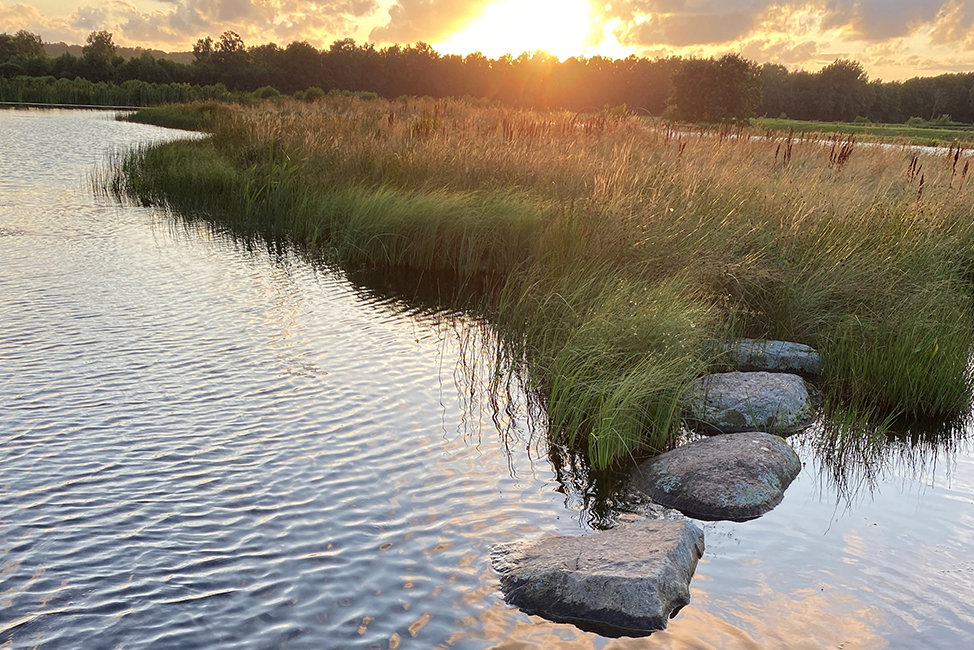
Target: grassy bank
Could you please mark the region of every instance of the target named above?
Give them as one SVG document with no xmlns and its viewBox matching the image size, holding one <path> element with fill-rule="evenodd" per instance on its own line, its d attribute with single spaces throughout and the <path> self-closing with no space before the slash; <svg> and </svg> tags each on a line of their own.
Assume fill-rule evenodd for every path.
<svg viewBox="0 0 974 650">
<path fill-rule="evenodd" d="M 214 102 L 196 102 L 187 104 L 169 105 L 141 109 L 137 112 L 123 114 L 118 118 L 124 121 L 129 121 L 170 128 L 192 131 L 213 131 L 219 122 L 230 117 L 231 109 L 226 103 Z"/>
<path fill-rule="evenodd" d="M 807 121 L 778 118 L 757 118 L 751 122 L 760 132 L 773 131 L 786 134 L 790 132 L 812 136 L 817 136 L 821 139 L 833 134 L 854 135 L 862 142 L 895 142 L 926 146 L 948 146 L 955 143 L 967 148 L 974 147 L 974 125 L 943 125 L 933 122 L 918 125 Z"/>
<path fill-rule="evenodd" d="M 744 334 L 809 342 L 824 352 L 826 375 L 821 383 L 829 403 L 857 411 L 951 418 L 966 410 L 971 400 L 967 362 L 974 334 L 974 234 L 967 160 L 943 156 L 914 160 L 910 151 L 854 146 L 840 161 L 830 148 L 806 141 L 791 144 L 786 158 L 779 142 L 683 135 L 648 129 L 640 119 L 529 112 L 443 101 L 366 101 L 341 96 L 310 105 L 295 102 L 229 110 L 214 123 L 212 139 L 163 145 L 133 154 L 122 166 L 128 193 L 245 232 L 261 233 L 332 254 L 345 265 L 453 272 L 460 278 L 491 277 L 484 308 L 503 335 L 508 355 L 545 405 L 554 441 L 585 449 L 595 465 L 605 466 L 634 453 L 668 448 L 680 426 L 680 398 L 695 377 L 720 362 L 706 355 L 703 340 Z"/>
</svg>

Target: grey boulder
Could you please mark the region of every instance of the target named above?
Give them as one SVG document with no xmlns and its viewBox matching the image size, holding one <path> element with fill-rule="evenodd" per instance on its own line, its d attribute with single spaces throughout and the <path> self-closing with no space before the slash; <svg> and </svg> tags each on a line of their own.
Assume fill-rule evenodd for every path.
<svg viewBox="0 0 974 650">
<path fill-rule="evenodd" d="M 690 601 L 689 584 L 704 547 L 703 531 L 687 519 L 676 520 L 651 520 L 629 524 L 584 536 L 546 538 L 536 541 L 499 544 L 491 550 L 492 565 L 501 577 L 501 587 L 507 602 L 531 614 L 536 614 L 557 622 L 572 623 L 583 629 L 609 636 L 643 636 L 665 628 L 668 620 Z"/>
<path fill-rule="evenodd" d="M 817 377 L 821 371 L 821 362 L 819 353 L 812 347 L 799 343 L 782 341 L 742 338 L 726 343 L 714 343 L 714 347 L 721 353 L 724 361 L 737 370 L 746 371 L 761 371 L 796 374 L 809 378 Z"/>
<path fill-rule="evenodd" d="M 784 492 L 801 470 L 801 463 L 794 451 L 782 438 L 762 432 L 748 432 L 700 439 L 646 461 L 639 466 L 633 478 L 633 487 L 661 505 L 679 510 L 684 514 L 698 519 L 742 521 L 755 518 L 771 510 L 782 500 Z"/>
<path fill-rule="evenodd" d="M 747 431 L 763 431 L 785 435 L 793 433 L 811 424 L 814 410 L 812 399 L 803 379 L 797 375 L 765 372 L 732 372 L 707 375 L 695 381 L 684 404 L 686 421 L 704 434 L 732 433 Z"/>
</svg>

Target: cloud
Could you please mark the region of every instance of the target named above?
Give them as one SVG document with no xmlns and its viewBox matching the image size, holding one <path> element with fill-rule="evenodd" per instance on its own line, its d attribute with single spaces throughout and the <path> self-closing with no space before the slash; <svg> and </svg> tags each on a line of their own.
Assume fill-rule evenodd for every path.
<svg viewBox="0 0 974 650">
<path fill-rule="evenodd" d="M 824 25 L 828 28 L 840 28 L 846 30 L 852 38 L 870 41 L 883 40 L 907 35 L 922 25 L 933 21 L 940 12 L 944 2 L 927 2 L 915 0 L 860 0 L 854 3 L 830 1 L 826 4 L 827 18 Z"/>
<path fill-rule="evenodd" d="M 877 61 L 885 75 L 903 77 L 932 69 L 937 60 L 944 71 L 974 65 L 974 43 L 974 0 L 725 0 L 598 0 L 606 20 L 613 20 L 614 34 L 622 46 L 635 46 L 637 54 L 644 56 L 710 56 L 734 50 L 755 61 L 777 63 L 814 70 L 836 58 L 853 58 L 868 64 Z M 904 72 L 895 72 L 893 61 L 901 62 Z"/>
<path fill-rule="evenodd" d="M 771 0 L 622 0 L 613 2 L 605 1 L 597 3 L 606 20 L 616 20 L 623 26 L 617 30 L 618 39 L 625 44 L 649 47 L 664 45 L 680 47 L 730 42 L 746 36 L 753 28 L 764 11 L 772 4 Z"/>
<path fill-rule="evenodd" d="M 698 45 L 729 43 L 756 35 L 770 17 L 783 22 L 795 15 L 804 15 L 826 32 L 831 31 L 845 39 L 872 42 L 907 36 L 935 25 L 940 27 L 935 37 L 962 42 L 969 40 L 974 17 L 974 0 L 647 0 L 601 0 L 596 3 L 606 17 L 619 20 L 625 27 L 619 30 L 620 40 L 643 47 L 663 45 L 682 47 Z"/>
<path fill-rule="evenodd" d="M 676 46 L 682 46 L 706 44 L 718 44 L 733 41 L 749 33 L 755 22 L 755 15 L 747 12 L 730 12 L 728 13 L 707 14 L 685 13 L 657 14 L 648 20 L 632 27 L 624 37 L 626 42 L 638 45 L 660 44 Z"/>
<path fill-rule="evenodd" d="M 144 10 L 122 0 L 112 0 L 80 6 L 68 15 L 48 16 L 27 5 L 0 5 L 0 25 L 12 25 L 12 30 L 25 29 L 38 33 L 48 42 L 82 43 L 89 32 L 103 29 L 112 32 L 116 43 L 120 45 L 134 45 L 174 50 L 187 49 L 201 36 L 216 36 L 226 30 L 239 32 L 248 45 L 278 40 L 284 43 L 295 40 L 310 40 L 321 46 L 340 38 L 365 36 L 361 31 L 361 21 L 379 9 L 379 0 L 317 0 L 310 2 L 299 0 L 158 0 L 156 10 Z"/>
<path fill-rule="evenodd" d="M 946 2 L 940 9 L 929 33 L 929 37 L 932 44 L 937 45 L 962 44 L 965 49 L 974 49 L 974 2 L 966 1 L 956 1 Z"/>
<path fill-rule="evenodd" d="M 70 22 L 71 27 L 89 32 L 100 30 L 105 25 L 108 12 L 107 8 L 101 7 L 86 7 L 78 9 L 71 17 Z"/>
<path fill-rule="evenodd" d="M 746 58 L 762 63 L 774 63 L 792 67 L 818 60 L 820 56 L 820 48 L 818 43 L 812 40 L 796 42 L 789 39 L 777 38 L 755 38 L 744 43 L 739 52 Z"/>
<path fill-rule="evenodd" d="M 369 36 L 371 41 L 379 43 L 410 43 L 418 41 L 431 42 L 439 41 L 466 25 L 469 21 L 481 14 L 484 7 L 493 0 L 398 0 L 389 8 L 389 20 L 386 24 L 379 26 L 372 30 Z"/>
<path fill-rule="evenodd" d="M 3 32 L 8 33 L 13 33 L 21 29 L 28 29 L 30 32 L 29 26 L 44 21 L 44 16 L 35 8 L 24 4 L 8 5 L 0 4 L 0 25 L 4 25 Z"/>
</svg>

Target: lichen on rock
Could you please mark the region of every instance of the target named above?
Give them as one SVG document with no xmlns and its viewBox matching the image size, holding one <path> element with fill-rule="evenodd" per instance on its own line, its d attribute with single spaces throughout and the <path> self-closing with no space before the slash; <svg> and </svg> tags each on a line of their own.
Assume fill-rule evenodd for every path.
<svg viewBox="0 0 974 650">
<path fill-rule="evenodd" d="M 782 500 L 784 492 L 801 470 L 801 463 L 794 451 L 782 438 L 762 432 L 750 432 L 718 436 L 695 441 L 646 461 L 639 466 L 633 478 L 632 486 L 660 505 L 676 509 L 688 516 L 708 520 L 726 520 L 741 521 L 758 517 L 774 508 Z"/>
<path fill-rule="evenodd" d="M 735 372 L 706 375 L 695 382 L 684 404 L 685 418 L 690 425 L 706 435 L 747 431 L 762 431 L 784 435 L 793 433 L 809 425 L 814 419 L 813 401 L 804 380 L 796 375 L 779 373 Z"/>
<path fill-rule="evenodd" d="M 809 345 L 786 341 L 740 338 L 727 342 L 710 341 L 708 348 L 719 353 L 727 364 L 739 371 L 760 371 L 795 374 L 808 378 L 815 378 L 821 374 L 821 361 L 819 353 Z"/>
</svg>

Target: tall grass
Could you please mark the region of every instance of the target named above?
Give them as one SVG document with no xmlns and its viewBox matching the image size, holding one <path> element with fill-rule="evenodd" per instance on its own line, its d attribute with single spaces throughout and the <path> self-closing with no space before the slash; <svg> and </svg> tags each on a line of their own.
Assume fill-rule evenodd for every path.
<svg viewBox="0 0 974 650">
<path fill-rule="evenodd" d="M 119 116 L 121 121 L 136 121 L 141 123 L 191 131 L 203 131 L 212 130 L 219 121 L 227 117 L 231 109 L 226 103 L 212 102 L 197 102 L 187 105 L 170 104 L 149 108 L 143 108 L 139 110 L 137 120 L 133 117 L 136 113 L 126 113 Z"/>
<path fill-rule="evenodd" d="M 779 157 L 781 142 L 647 128 L 642 121 L 618 116 L 538 113 L 436 100 L 367 101 L 333 96 L 313 106 L 292 101 L 229 111 L 216 122 L 212 139 L 163 145 L 133 154 L 123 165 L 128 191 L 141 199 L 220 221 L 238 230 L 266 233 L 333 254 L 348 265 L 453 271 L 462 279 L 484 274 L 494 279 L 486 308 L 508 343 L 512 359 L 545 404 L 554 441 L 587 450 L 592 462 L 603 467 L 633 454 L 666 448 L 679 430 L 681 397 L 694 378 L 713 363 L 702 340 L 737 335 L 782 337 L 819 346 L 825 358 L 824 393 L 831 402 L 863 411 L 951 418 L 971 404 L 968 358 L 974 334 L 974 225 L 965 159 L 957 155 L 914 159 L 913 151 L 851 144 L 839 164 L 820 143 L 788 141 L 788 160 Z"/>
</svg>

